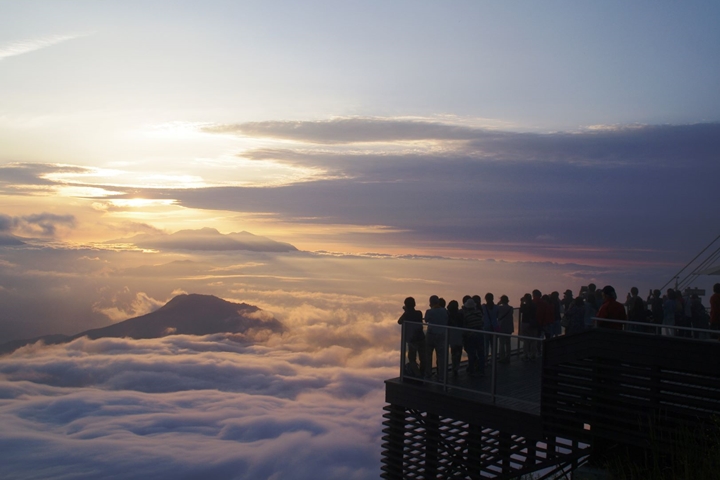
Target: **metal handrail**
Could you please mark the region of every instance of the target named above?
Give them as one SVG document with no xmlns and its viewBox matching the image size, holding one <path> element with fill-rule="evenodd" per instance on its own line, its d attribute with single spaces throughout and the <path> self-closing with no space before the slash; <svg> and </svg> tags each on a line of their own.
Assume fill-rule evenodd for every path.
<svg viewBox="0 0 720 480">
<path fill-rule="evenodd" d="M 452 385 L 452 389 L 471 392 L 483 395 L 490 396 L 492 403 L 496 403 L 497 399 L 512 399 L 518 402 L 534 406 L 539 406 L 539 402 L 535 402 L 499 395 L 497 393 L 497 361 L 499 345 L 498 342 L 499 337 L 504 337 L 517 338 L 518 340 L 540 342 L 544 342 L 546 338 L 512 334 L 445 325 L 429 324 L 422 322 L 404 321 L 402 326 L 409 325 L 413 325 L 420 326 L 425 331 L 429 327 L 445 330 L 444 349 L 445 364 L 444 372 L 437 374 L 443 381 L 434 381 L 428 378 L 422 378 L 423 383 L 442 386 L 445 391 L 449 388 L 447 377 L 447 373 L 449 365 L 448 345 L 449 337 L 449 331 L 453 330 L 492 336 L 492 348 L 493 354 L 491 357 L 491 376 L 490 393 L 484 392 L 479 390 L 467 388 L 457 385 Z M 402 328 L 401 339 L 401 360 L 400 381 L 404 380 L 404 371 L 406 355 L 405 328 Z M 432 368 L 429 364 L 425 368 Z"/>
<path fill-rule="evenodd" d="M 601 327 L 597 327 L 597 321 L 612 323 L 635 325 L 655 330 L 655 333 L 642 331 L 632 331 L 632 333 L 637 333 L 653 335 L 667 335 L 662 333 L 662 329 L 675 330 L 682 330 L 691 332 L 704 333 L 715 335 L 720 335 L 720 330 L 704 329 L 693 327 L 683 327 L 672 324 L 657 323 L 651 322 L 642 322 L 592 317 L 593 324 L 593 328 L 603 328 Z M 709 340 L 706 338 L 701 338 L 691 337 L 698 340 Z"/>
<path fill-rule="evenodd" d="M 534 402 L 505 396 L 497 394 L 497 361 L 499 346 L 498 341 L 500 337 L 518 338 L 518 349 L 510 352 L 519 352 L 520 346 L 520 340 L 538 342 L 542 345 L 547 338 L 539 336 L 531 336 L 465 328 L 446 325 L 428 324 L 423 322 L 404 321 L 401 330 L 400 381 L 404 380 L 406 354 L 405 325 L 417 325 L 425 331 L 429 328 L 444 330 L 445 337 L 443 346 L 444 354 L 444 372 L 438 372 L 439 382 L 428 378 L 422 378 L 423 383 L 441 386 L 446 391 L 450 388 L 461 391 L 465 391 L 490 397 L 493 404 L 498 399 L 510 399 L 514 401 L 534 406 L 539 406 L 539 402 Z M 492 336 L 491 376 L 490 393 L 454 384 L 449 386 L 447 373 L 450 365 L 449 344 L 449 332 L 453 330 Z M 610 319 L 591 317 L 592 324 L 587 328 L 604 328 L 596 326 L 598 321 L 616 323 L 626 325 L 636 325 L 653 331 L 631 331 L 635 333 L 653 335 L 668 335 L 662 330 L 679 331 L 687 331 L 693 333 L 707 334 L 700 338 L 693 336 L 688 338 L 701 341 L 714 340 L 720 335 L 720 331 L 716 330 L 677 326 L 668 324 Z M 426 365 L 426 368 L 431 368 L 431 365 Z M 561 332 L 558 336 L 564 336 Z M 486 357 L 489 352 L 485 352 Z"/>
</svg>

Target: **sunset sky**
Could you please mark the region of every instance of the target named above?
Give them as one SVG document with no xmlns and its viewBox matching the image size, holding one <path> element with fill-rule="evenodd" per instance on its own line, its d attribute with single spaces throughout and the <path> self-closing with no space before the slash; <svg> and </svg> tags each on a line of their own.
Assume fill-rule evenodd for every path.
<svg viewBox="0 0 720 480">
<path fill-rule="evenodd" d="M 404 296 L 460 298 L 463 294 L 507 293 L 515 304 L 526 290 L 576 290 L 590 282 L 615 285 L 622 296 L 634 284 L 643 291 L 661 286 L 719 233 L 720 187 L 720 3 L 713 1 L 594 2 L 242 1 L 0 1 L 0 342 L 54 333 L 71 334 L 153 311 L 178 293 L 204 293 L 260 306 L 291 327 L 289 337 L 262 347 L 217 347 L 248 358 L 274 358 L 269 368 L 283 386 L 288 365 L 296 365 L 298 376 L 324 378 L 315 394 L 338 399 L 339 411 L 321 414 L 331 423 L 346 414 L 360 425 L 382 408 L 382 379 L 395 375 L 397 319 Z M 126 238 L 211 228 L 222 234 L 245 231 L 296 246 L 299 252 L 212 252 L 200 241 L 191 248 L 143 249 Z M 57 396 L 63 382 L 30 383 L 61 357 L 68 371 L 76 368 L 73 352 L 87 344 L 31 352 L 0 367 L 10 399 L 34 394 L 42 404 Z M 299 416 L 266 428 L 279 432 L 302 432 L 313 405 L 300 386 L 283 395 L 265 385 L 228 388 L 232 395 L 267 395 L 267 402 L 290 402 Z M 378 458 L 379 423 L 363 434 L 368 448 L 325 478 L 376 478 L 380 466 L 365 464 Z M 217 479 L 243 464 L 250 479 L 299 470 L 292 462 L 278 470 L 244 459 L 215 458 L 212 449 L 189 460 L 201 475 L 206 462 L 220 462 Z M 121 388 L 106 381 L 67 387 L 96 388 L 97 402 L 161 402 L 143 386 Z M 48 464 L 55 464 L 69 446 L 59 437 L 39 439 L 28 433 L 26 404 L 0 404 L 22 433 L 51 452 Z M 150 362 L 142 345 L 97 344 L 94 351 L 113 367 L 115 347 L 138 353 L 137 363 Z M 333 441 L 321 432 L 357 428 L 327 425 L 308 427 L 320 450 Z M 354 397 L 337 393 L 338 383 L 374 384 Z M 204 345 L 188 347 L 189 362 L 210 363 Z M 118 462 L 98 449 L 91 457 L 109 473 Z M 707 289 L 719 277 L 704 277 L 697 284 Z M 364 339 L 357 344 L 338 346 L 346 336 Z M 182 340 L 162 340 L 166 353 Z M 28 467 L 20 454 L 13 475 Z M 120 401 L 107 392 L 114 389 L 129 394 Z M 351 382 L 337 368 L 354 368 Z M 38 431 L 54 421 L 38 417 Z M 248 434 L 247 442 L 272 438 Z M 274 453 L 292 448 L 277 442 Z M 311 462 L 324 462 L 316 449 Z M 167 459 L 183 457 L 167 450 Z"/>
</svg>

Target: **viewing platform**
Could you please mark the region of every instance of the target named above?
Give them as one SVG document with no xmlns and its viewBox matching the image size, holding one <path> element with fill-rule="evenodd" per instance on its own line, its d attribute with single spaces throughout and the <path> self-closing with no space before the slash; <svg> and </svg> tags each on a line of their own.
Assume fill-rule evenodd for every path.
<svg viewBox="0 0 720 480">
<path fill-rule="evenodd" d="M 702 339 L 599 328 L 592 328 L 581 333 L 541 341 L 542 356 L 534 362 L 520 360 L 519 351 L 524 341 L 540 341 L 536 338 L 512 336 L 513 355 L 509 363 L 489 362 L 482 378 L 468 376 L 462 365 L 457 376 L 434 369 L 430 379 L 407 375 L 403 363 L 399 377 L 387 380 L 382 463 L 383 479 L 425 478 L 510 479 L 533 473 L 540 479 L 571 471 L 593 454 L 614 445 L 648 448 L 653 438 L 657 448 L 671 450 L 676 432 L 684 428 L 695 429 L 720 412 L 720 341 L 709 339 L 711 332 L 694 330 L 690 333 L 708 338 Z M 484 332 L 492 337 L 495 344 L 502 334 Z"/>
</svg>

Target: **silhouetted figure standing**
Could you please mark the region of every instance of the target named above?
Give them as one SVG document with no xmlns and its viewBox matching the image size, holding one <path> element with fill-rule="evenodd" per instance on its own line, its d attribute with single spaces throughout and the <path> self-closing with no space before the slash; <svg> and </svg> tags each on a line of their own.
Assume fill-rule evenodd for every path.
<svg viewBox="0 0 720 480">
<path fill-rule="evenodd" d="M 694 328 L 706 330 L 709 328 L 709 316 L 700 298 L 696 293 L 690 296 L 691 326 Z M 694 332 L 694 338 L 701 339 L 708 339 L 710 335 L 706 332 Z"/>
<path fill-rule="evenodd" d="M 521 336 L 536 338 L 540 337 L 535 305 L 531 296 L 528 292 L 521 300 L 520 312 L 521 332 Z M 538 354 L 538 340 L 523 339 L 523 361 L 534 361 Z"/>
<path fill-rule="evenodd" d="M 488 292 L 485 296 L 486 303 L 482 306 L 483 324 L 483 330 L 489 333 L 485 333 L 485 360 L 487 361 L 490 355 L 496 356 L 498 354 L 495 350 L 495 335 L 489 332 L 496 332 L 499 330 L 498 319 L 498 310 L 497 306 L 494 302 L 494 295 Z"/>
<path fill-rule="evenodd" d="M 542 334 L 547 339 L 553 338 L 554 334 L 554 314 L 552 305 L 548 301 L 550 297 L 544 296 L 543 297 L 540 291 L 536 289 L 532 293 L 532 300 L 535 305 L 537 321 L 541 336 Z"/>
<path fill-rule="evenodd" d="M 639 295 L 639 291 L 637 287 L 632 287 L 630 292 L 628 293 L 625 304 L 627 311 L 627 315 L 628 321 L 643 323 L 646 323 L 646 308 L 645 303 Z M 646 331 L 645 327 L 638 325 L 629 325 L 629 331 L 642 332 Z"/>
<path fill-rule="evenodd" d="M 596 316 L 600 305 L 601 304 L 597 302 L 597 298 L 595 292 L 596 287 L 593 283 L 589 284 L 586 292 L 585 293 L 585 320 L 586 328 L 590 328 L 593 322 L 592 318 Z"/>
<path fill-rule="evenodd" d="M 425 378 L 430 378 L 432 371 L 432 364 L 433 353 L 434 351 L 437 359 L 437 368 L 438 380 L 443 380 L 447 372 L 446 361 L 446 329 L 442 327 L 448 326 L 448 313 L 446 309 L 440 305 L 440 300 L 435 294 L 429 298 L 430 309 L 426 310 L 425 315 L 425 320 L 428 325 L 427 333 L 425 343 L 426 352 L 425 373 Z"/>
<path fill-rule="evenodd" d="M 498 316 L 499 332 L 505 334 L 511 335 L 514 331 L 513 311 L 514 311 L 513 307 L 509 305 L 509 299 L 506 295 L 502 295 L 497 307 L 498 311 Z M 498 361 L 501 363 L 509 363 L 511 355 L 511 338 L 508 336 L 499 336 L 499 350 Z"/>
<path fill-rule="evenodd" d="M 567 312 L 569 311 L 573 304 L 574 299 L 572 291 L 569 289 L 564 292 L 561 302 L 562 318 L 561 323 L 565 328 L 565 332 L 567 335 L 569 328 L 569 320 L 567 316 Z"/>
<path fill-rule="evenodd" d="M 667 290 L 665 302 L 663 304 L 663 335 L 675 335 L 677 331 L 673 328 L 669 328 L 676 326 L 678 317 L 682 314 L 682 307 L 677 298 L 675 290 L 671 288 Z"/>
<path fill-rule="evenodd" d="M 562 305 L 559 296 L 559 292 L 553 290 L 549 297 L 549 302 L 553 308 L 554 321 L 553 326 L 553 336 L 557 336 L 562 334 L 561 322 L 562 318 Z"/>
<path fill-rule="evenodd" d="M 468 357 L 468 364 L 467 371 L 469 376 L 480 376 L 484 375 L 484 344 L 482 331 L 483 327 L 483 318 L 475 302 L 472 298 L 468 298 L 463 306 L 463 312 L 465 327 L 474 331 L 465 333 L 465 347 Z"/>
<path fill-rule="evenodd" d="M 603 319 L 623 320 L 623 321 L 627 320 L 627 317 L 624 306 L 616 300 L 616 294 L 614 288 L 609 285 L 602 288 L 603 303 L 596 316 Z M 599 319 L 597 326 L 600 328 L 605 328 L 619 330 L 623 330 L 623 323 L 600 321 Z"/>
<path fill-rule="evenodd" d="M 409 297 L 405 299 L 403 308 L 404 312 L 398 320 L 398 324 L 402 325 L 405 330 L 404 334 L 406 343 L 409 369 L 415 376 L 420 376 L 424 375 L 425 365 L 425 335 L 423 331 L 422 320 L 423 322 L 422 312 L 415 309 L 416 303 L 414 297 Z M 406 323 L 406 321 L 411 322 L 416 322 L 421 324 Z"/>
<path fill-rule="evenodd" d="M 454 377 L 458 375 L 458 370 L 462 355 L 464 338 L 463 331 L 461 330 L 449 329 L 449 344 L 451 353 L 452 365 L 452 371 Z M 465 328 L 463 311 L 459 310 L 459 305 L 456 300 L 452 300 L 448 304 L 447 308 L 448 312 L 448 325 L 452 327 Z"/>
<path fill-rule="evenodd" d="M 716 283 L 713 287 L 713 294 L 710 299 L 710 329 L 715 330 L 720 330 L 720 283 Z"/>
<path fill-rule="evenodd" d="M 658 288 L 652 291 L 652 295 L 648 302 L 652 315 L 652 323 L 656 325 L 662 325 L 664 316 L 662 292 Z M 655 333 L 659 334 L 661 330 L 657 327 L 655 327 Z"/>
<path fill-rule="evenodd" d="M 572 303 L 568 308 L 565 313 L 567 320 L 566 334 L 574 334 L 582 332 L 586 329 L 585 316 L 585 302 L 582 296 L 579 296 L 574 299 Z"/>
</svg>

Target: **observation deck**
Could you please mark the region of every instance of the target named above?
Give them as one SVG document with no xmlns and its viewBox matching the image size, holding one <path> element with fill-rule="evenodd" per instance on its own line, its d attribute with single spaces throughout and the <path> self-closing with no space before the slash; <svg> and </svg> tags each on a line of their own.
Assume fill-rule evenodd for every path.
<svg viewBox="0 0 720 480">
<path fill-rule="evenodd" d="M 509 479 L 532 473 L 543 479 L 571 471 L 594 454 L 616 445 L 647 448 L 654 442 L 656 447 L 670 452 L 679 430 L 699 428 L 720 411 L 720 342 L 710 336 L 715 332 L 676 327 L 670 333 L 691 330 L 688 337 L 661 334 L 660 329 L 650 328 L 651 333 L 595 328 L 574 335 L 560 336 L 547 340 L 511 335 L 513 355 L 509 364 L 496 362 L 493 354 L 482 378 L 468 376 L 462 366 L 457 376 L 435 369 L 429 379 L 406 374 L 403 360 L 399 377 L 387 380 L 382 462 L 382 477 L 388 479 L 428 478 Z M 540 342 L 542 354 L 535 362 L 522 362 L 519 355 L 524 342 Z M 490 337 L 495 347 L 503 334 L 482 332 Z M 629 328 L 648 325 L 619 321 Z M 400 354 L 405 359 L 404 337 Z"/>
</svg>

